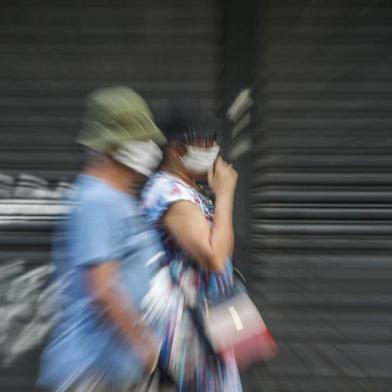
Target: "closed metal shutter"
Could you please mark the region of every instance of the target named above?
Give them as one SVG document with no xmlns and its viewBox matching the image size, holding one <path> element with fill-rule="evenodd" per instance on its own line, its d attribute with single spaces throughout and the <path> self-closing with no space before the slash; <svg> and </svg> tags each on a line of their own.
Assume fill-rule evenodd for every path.
<svg viewBox="0 0 392 392">
<path fill-rule="evenodd" d="M 391 361 L 392 249 L 392 107 L 391 58 L 392 40 L 392 4 L 387 1 L 320 1 L 280 0 L 264 5 L 260 21 L 260 55 L 254 89 L 253 129 L 249 128 L 253 145 L 249 163 L 251 167 L 250 279 L 253 293 L 280 346 L 281 354 L 277 359 L 252 372 L 252 391 L 308 392 L 353 391 L 390 391 L 392 387 Z"/>
<path fill-rule="evenodd" d="M 220 21 L 219 8 L 207 0 L 198 1 L 114 0 L 60 1 L 38 0 L 33 2 L 24 0 L 4 0 L 2 4 L 0 31 L 0 127 L 2 134 L 0 149 L 0 170 L 11 173 L 25 171 L 51 178 L 73 174 L 81 162 L 80 148 L 73 142 L 81 126 L 84 98 L 88 92 L 99 87 L 122 84 L 130 85 L 143 95 L 156 112 L 160 111 L 170 99 L 198 99 L 209 109 L 216 109 L 220 106 L 218 101 L 220 65 Z"/>
<path fill-rule="evenodd" d="M 220 109 L 219 93 L 221 88 L 221 18 L 219 6 L 208 0 L 178 1 L 135 0 L 38 1 L 6 0 L 1 3 L 0 26 L 0 172 L 13 176 L 23 172 L 39 176 L 53 182 L 72 179 L 82 163 L 82 150 L 73 142 L 80 128 L 85 94 L 94 89 L 112 85 L 129 85 L 142 94 L 158 116 L 171 99 L 182 99 L 190 104 L 200 99 L 204 108 L 216 111 Z M 0 289 L 2 293 L 0 331 L 0 390 L 7 392 L 33 391 L 40 348 L 31 343 L 30 337 L 42 342 L 37 334 L 45 330 L 47 319 L 44 313 L 37 320 L 39 297 L 49 287 L 46 276 L 53 222 L 62 215 L 55 202 L 47 200 L 9 200 L 0 200 Z"/>
</svg>

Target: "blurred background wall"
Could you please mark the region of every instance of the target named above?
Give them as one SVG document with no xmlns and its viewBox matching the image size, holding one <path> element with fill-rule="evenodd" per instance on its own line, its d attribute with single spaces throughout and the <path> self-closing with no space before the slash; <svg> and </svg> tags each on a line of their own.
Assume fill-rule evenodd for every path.
<svg viewBox="0 0 392 392">
<path fill-rule="evenodd" d="M 242 178 L 239 194 L 240 211 L 237 211 L 237 237 L 240 241 L 239 258 L 245 266 L 254 295 L 280 345 L 281 353 L 278 359 L 256 369 L 244 378 L 250 391 L 324 392 L 331 391 L 392 391 L 391 290 L 391 207 L 392 87 L 390 70 L 392 63 L 392 5 L 389 1 L 335 0 L 275 0 L 237 5 L 242 22 L 248 31 L 240 37 L 233 29 L 231 38 L 237 54 L 226 53 L 225 64 L 231 64 L 225 83 L 230 104 L 237 97 L 228 118 L 229 154 L 240 169 Z M 225 25 L 228 30 L 238 18 L 234 9 Z M 236 58 L 243 56 L 246 66 L 238 66 Z"/>
<path fill-rule="evenodd" d="M 219 92 L 222 65 L 220 40 L 222 36 L 221 12 L 217 4 L 208 0 L 192 1 L 116 0 L 58 1 L 40 0 L 29 1 L 19 0 L 6 0 L 1 3 L 1 34 L 0 91 L 2 142 L 0 169 L 9 173 L 18 173 L 22 170 L 51 179 L 72 175 L 80 166 L 81 161 L 80 150 L 73 141 L 81 126 L 81 115 L 86 94 L 96 88 L 120 84 L 129 84 L 144 96 L 156 113 L 172 98 L 199 99 L 210 108 L 217 109 L 221 98 Z"/>
<path fill-rule="evenodd" d="M 74 139 L 81 126 L 83 99 L 89 90 L 107 85 L 130 84 L 148 100 L 158 117 L 170 99 L 199 100 L 222 120 L 221 133 L 227 158 L 241 171 L 235 216 L 237 236 L 236 261 L 246 276 L 251 292 L 282 349 L 278 359 L 249 370 L 243 377 L 245 391 L 288 392 L 390 392 L 392 388 L 392 351 L 391 330 L 392 286 L 391 243 L 392 225 L 391 128 L 392 4 L 387 0 L 247 0 L 240 1 L 185 0 L 127 0 L 46 1 L 3 0 L 0 6 L 0 182 L 0 315 L 0 391 L 32 391 L 40 347 L 50 327 L 50 294 L 53 289 L 48 265 L 52 225 L 65 212 L 58 201 L 82 162 L 82 154 Z"/>
</svg>

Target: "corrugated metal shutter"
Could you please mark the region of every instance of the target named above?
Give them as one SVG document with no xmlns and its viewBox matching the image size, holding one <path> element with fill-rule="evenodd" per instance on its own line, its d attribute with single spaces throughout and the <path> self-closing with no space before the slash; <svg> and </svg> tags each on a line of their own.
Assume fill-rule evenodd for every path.
<svg viewBox="0 0 392 392">
<path fill-rule="evenodd" d="M 122 0 L 53 1 L 45 0 L 32 1 L 19 0 L 15 1 L 5 0 L 2 4 L 0 31 L 0 128 L 2 132 L 0 163 L 0 171 L 17 172 L 22 170 L 52 178 L 73 173 L 81 164 L 80 150 L 73 141 L 80 127 L 84 96 L 91 90 L 108 85 L 125 84 L 130 85 L 142 94 L 158 113 L 168 99 L 201 99 L 205 107 L 217 109 L 218 101 L 220 62 L 219 42 L 221 25 L 218 7 L 208 0 L 183 2 L 178 0 L 163 1 L 147 0 L 126 1 Z"/>
<path fill-rule="evenodd" d="M 12 1 L 6 0 L 1 3 L 0 28 L 0 171 L 13 176 L 21 172 L 37 175 L 52 181 L 71 178 L 79 168 L 82 161 L 81 149 L 73 142 L 80 127 L 84 97 L 90 90 L 109 85 L 124 84 L 132 86 L 143 95 L 158 115 L 170 99 L 201 100 L 206 109 L 220 110 L 221 40 L 221 17 L 219 8 L 210 0 L 169 1 L 139 0 L 134 1 L 116 0 L 59 1 L 39 0 L 33 2 L 20 0 Z M 9 358 L 9 349 L 17 349 L 15 342 L 27 343 L 22 338 L 35 333 L 32 328 L 24 330 L 36 313 L 35 302 L 40 291 L 36 289 L 26 301 L 26 288 L 40 287 L 45 271 L 36 270 L 48 262 L 53 219 L 59 218 L 53 201 L 6 200 L 0 202 L 0 289 L 3 294 L 1 306 L 1 335 L 0 346 L 6 350 L 0 352 L 0 391 L 32 391 L 38 364 L 38 349 L 27 349 L 23 355 L 15 355 L 15 360 L 10 366 L 4 359 Z M 11 286 L 18 278 L 21 283 L 12 286 L 17 289 L 22 285 L 23 295 L 18 296 Z"/>
<path fill-rule="evenodd" d="M 322 392 L 337 391 L 390 391 L 392 387 L 391 359 L 392 251 L 392 116 L 391 52 L 392 46 L 392 4 L 387 1 L 321 1 L 282 0 L 270 2 L 262 11 L 260 60 L 254 94 L 256 104 L 251 163 L 251 212 L 250 243 L 252 260 L 250 267 L 253 292 L 282 349 L 278 359 L 253 372 L 252 391 Z"/>
</svg>

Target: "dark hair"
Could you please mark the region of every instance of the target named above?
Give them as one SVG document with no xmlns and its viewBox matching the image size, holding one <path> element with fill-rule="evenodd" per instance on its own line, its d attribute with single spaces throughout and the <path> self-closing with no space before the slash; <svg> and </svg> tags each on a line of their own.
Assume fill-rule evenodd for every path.
<svg viewBox="0 0 392 392">
<path fill-rule="evenodd" d="M 186 143 L 196 139 L 216 139 L 216 122 L 210 113 L 201 110 L 200 104 L 190 106 L 180 105 L 176 105 L 172 105 L 170 109 L 159 123 L 159 127 L 165 135 L 169 142 L 170 143 L 176 141 Z"/>
</svg>

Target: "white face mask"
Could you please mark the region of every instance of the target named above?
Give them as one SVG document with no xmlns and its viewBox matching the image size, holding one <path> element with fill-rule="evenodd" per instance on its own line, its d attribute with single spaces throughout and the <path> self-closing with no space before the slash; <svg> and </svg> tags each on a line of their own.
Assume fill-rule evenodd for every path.
<svg viewBox="0 0 392 392">
<path fill-rule="evenodd" d="M 184 166 L 189 170 L 193 172 L 201 173 L 205 173 L 212 168 L 213 165 L 218 156 L 220 150 L 220 146 L 215 146 L 207 148 L 191 146 L 187 146 L 187 151 L 185 155 L 181 159 Z"/>
<path fill-rule="evenodd" d="M 134 170 L 137 172 L 146 176 L 150 176 L 154 170 L 158 167 L 162 159 L 162 151 L 155 142 L 151 141 L 135 141 L 127 143 L 112 154 L 113 159 Z"/>
</svg>

